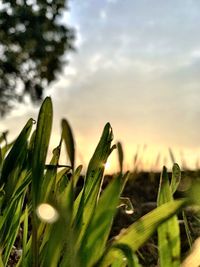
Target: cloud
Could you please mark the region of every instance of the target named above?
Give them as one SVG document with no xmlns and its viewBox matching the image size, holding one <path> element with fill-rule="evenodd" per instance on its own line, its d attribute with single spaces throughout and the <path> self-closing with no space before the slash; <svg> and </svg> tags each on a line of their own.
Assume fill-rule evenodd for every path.
<svg viewBox="0 0 200 267">
<path fill-rule="evenodd" d="M 107 18 L 107 14 L 105 10 L 101 10 L 99 16 L 100 16 L 100 20 L 101 18 L 104 22 Z"/>
<path fill-rule="evenodd" d="M 55 128 L 59 128 L 59 118 L 64 117 L 70 119 L 80 144 L 89 152 L 92 147 L 92 143 L 96 144 L 100 132 L 107 121 L 111 122 L 117 137 L 127 141 L 128 146 L 132 147 L 137 143 L 149 143 L 157 146 L 195 148 L 199 142 L 198 134 L 200 130 L 199 122 L 200 106 L 199 84 L 200 58 L 199 45 L 200 39 L 198 22 L 200 18 L 200 2 L 196 1 L 178 0 L 160 1 L 152 0 L 150 6 L 148 0 L 134 1 L 116 1 L 112 0 L 96 1 L 70 1 L 70 23 L 74 25 L 77 30 L 77 52 L 70 56 L 70 64 L 65 69 L 59 80 L 52 85 L 50 92 L 54 99 L 55 121 Z M 8 126 L 12 123 L 10 119 Z"/>
<path fill-rule="evenodd" d="M 109 3 L 117 3 L 117 0 L 105 0 Z"/>
</svg>

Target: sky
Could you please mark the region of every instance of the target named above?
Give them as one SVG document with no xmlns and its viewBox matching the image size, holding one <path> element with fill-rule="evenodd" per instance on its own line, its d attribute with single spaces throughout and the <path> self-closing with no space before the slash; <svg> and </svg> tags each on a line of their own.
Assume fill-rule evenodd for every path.
<svg viewBox="0 0 200 267">
<path fill-rule="evenodd" d="M 100 137 L 103 128 L 107 121 L 111 123 L 115 137 L 114 142 L 121 141 L 123 145 L 125 157 L 125 168 L 133 170 L 136 152 L 141 159 L 140 169 L 150 169 L 160 167 L 164 164 L 171 168 L 169 148 L 173 151 L 176 161 L 183 167 L 195 168 L 199 164 L 200 148 L 199 134 L 200 130 L 200 36 L 199 32 L 200 24 L 200 1 L 196 0 L 134 0 L 70 0 L 69 5 L 69 10 L 64 16 L 62 20 L 76 29 L 76 52 L 66 56 L 69 63 L 58 76 L 57 81 L 52 83 L 46 94 L 52 97 L 54 109 L 54 123 L 51 147 L 57 145 L 60 134 L 60 122 L 61 118 L 67 118 L 72 127 L 76 141 L 77 153 L 77 163 L 82 162 L 87 165 Z M 19 106 L 0 122 L 0 131 L 10 129 L 10 138 L 16 136 L 29 117 L 37 118 L 39 107 Z M 116 152 L 114 152 L 110 159 L 111 169 L 116 168 Z"/>
</svg>

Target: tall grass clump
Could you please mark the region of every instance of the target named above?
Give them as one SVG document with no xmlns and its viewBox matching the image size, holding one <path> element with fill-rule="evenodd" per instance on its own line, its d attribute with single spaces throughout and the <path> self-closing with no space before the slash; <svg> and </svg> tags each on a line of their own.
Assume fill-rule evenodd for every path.
<svg viewBox="0 0 200 267">
<path fill-rule="evenodd" d="M 104 128 L 96 149 L 88 165 L 83 185 L 80 185 L 82 166 L 75 166 L 75 151 L 74 140 L 71 128 L 67 120 L 63 119 L 61 123 L 61 137 L 58 146 L 53 150 L 50 162 L 46 162 L 52 125 L 53 112 L 51 99 L 47 97 L 42 104 L 35 128 L 35 121 L 30 118 L 13 144 L 4 143 L 4 136 L 0 138 L 1 149 L 0 154 L 0 266 L 68 267 L 117 266 L 140 266 L 137 256 L 137 250 L 158 230 L 159 263 L 161 267 L 174 266 L 180 266 L 181 257 L 180 250 L 180 239 L 179 224 L 177 214 L 184 206 L 188 205 L 188 198 L 174 200 L 174 195 L 180 180 L 180 170 L 177 164 L 174 165 L 171 181 L 164 167 L 161 177 L 158 195 L 157 208 L 143 216 L 114 238 L 110 238 L 112 224 L 118 208 L 122 203 L 126 204 L 127 199 L 121 198 L 121 194 L 130 173 L 123 173 L 123 151 L 120 142 L 116 146 L 112 144 L 113 136 L 111 125 L 107 123 Z M 117 148 L 119 161 L 120 171 L 115 174 L 105 189 L 102 189 L 105 165 L 109 156 L 115 148 Z M 70 165 L 60 165 L 59 160 L 63 143 Z M 12 264 L 13 250 L 19 253 Z"/>
</svg>

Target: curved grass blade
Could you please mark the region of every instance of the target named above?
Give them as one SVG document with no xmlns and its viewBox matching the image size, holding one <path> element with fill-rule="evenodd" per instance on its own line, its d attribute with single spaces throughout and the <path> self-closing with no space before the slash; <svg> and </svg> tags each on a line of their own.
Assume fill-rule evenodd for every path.
<svg viewBox="0 0 200 267">
<path fill-rule="evenodd" d="M 123 182 L 121 192 L 122 193 L 125 187 L 127 182 L 128 182 L 130 176 L 130 172 L 128 170 L 123 176 Z"/>
<path fill-rule="evenodd" d="M 32 190 L 33 196 L 33 207 L 35 208 L 37 205 L 39 201 L 44 170 L 47 153 L 50 137 L 52 125 L 52 104 L 51 100 L 48 96 L 44 101 L 41 107 L 38 117 L 36 132 L 35 136 L 34 149 L 33 155 L 32 170 L 32 180 L 33 192 Z"/>
<path fill-rule="evenodd" d="M 93 213 L 100 194 L 102 182 L 103 182 L 103 175 L 105 164 L 108 158 L 115 146 L 111 147 L 111 143 L 113 139 L 113 135 L 112 128 L 108 122 L 104 127 L 102 135 L 95 151 L 89 163 L 86 175 L 84 187 L 81 194 L 75 202 L 75 220 L 74 224 L 76 229 L 76 232 L 80 232 L 79 239 L 80 240 L 84 234 Z"/>
<path fill-rule="evenodd" d="M 159 252 L 160 266 L 163 267 L 179 267 L 180 265 L 180 233 L 178 219 L 176 215 L 173 216 L 173 217 L 168 220 L 158 227 L 158 242 Z M 166 167 L 163 167 L 163 169 L 160 180 L 160 183 L 158 195 L 158 201 L 157 199 L 158 206 L 160 206 L 165 203 L 169 202 L 173 200 L 172 192 L 171 189 L 173 187 L 174 191 L 177 185 L 176 178 L 173 174 L 172 182 L 172 186 L 170 188 L 169 180 Z M 175 166 L 178 175 L 179 177 L 179 172 L 177 166 Z"/>
<path fill-rule="evenodd" d="M 122 174 L 123 170 L 123 163 L 124 157 L 123 152 L 122 145 L 119 141 L 117 144 L 118 155 L 119 163 L 120 171 Z"/>
<path fill-rule="evenodd" d="M 187 216 L 186 215 L 183 209 L 182 214 L 182 215 L 184 223 L 185 230 L 188 242 L 190 249 L 192 248 L 193 240 L 190 229 L 188 222 Z"/>
<path fill-rule="evenodd" d="M 0 172 L 1 170 L 1 166 L 3 161 L 2 150 L 0 146 Z"/>
<path fill-rule="evenodd" d="M 2 155 L 2 159 L 4 159 L 7 153 L 13 145 L 15 141 L 12 142 L 2 147 L 1 151 Z"/>
<path fill-rule="evenodd" d="M 66 148 L 67 153 L 69 157 L 72 168 L 72 170 L 74 170 L 75 162 L 75 145 L 72 130 L 67 120 L 66 119 L 62 119 L 61 126 L 62 124 L 62 137 L 64 141 Z"/>
<path fill-rule="evenodd" d="M 174 194 L 178 187 L 181 180 L 181 171 L 179 165 L 176 163 L 174 163 L 172 170 L 172 178 L 171 183 L 170 185 L 172 194 Z"/>
<path fill-rule="evenodd" d="M 113 241 L 113 245 L 121 243 L 124 244 L 128 245 L 133 251 L 134 252 L 138 250 L 150 237 L 157 229 L 158 226 L 176 213 L 185 205 L 186 205 L 187 201 L 188 200 L 185 199 L 181 200 L 171 201 L 157 208 L 145 215 L 130 226 L 124 231 L 116 237 L 114 243 Z M 121 259 L 121 254 L 115 251 L 110 250 L 105 258 L 102 265 L 100 266 L 107 266 L 117 259 Z"/>
<path fill-rule="evenodd" d="M 3 255 L 3 261 L 5 266 L 7 266 L 7 263 L 12 249 L 17 236 L 20 225 L 21 209 L 22 211 L 23 198 L 25 197 L 21 197 L 15 204 L 11 210 L 10 215 L 9 221 L 11 222 L 10 225 L 9 230 L 6 234 L 5 239 L 4 241 L 6 245 L 5 248 Z"/>
<path fill-rule="evenodd" d="M 194 243 L 192 247 L 192 249 L 190 253 L 185 259 L 181 265 L 181 267 L 199 267 L 200 259 L 200 255 L 199 251 L 200 247 L 200 238 L 197 238 Z"/>
<path fill-rule="evenodd" d="M 67 175 L 68 171 L 67 169 L 67 172 L 64 168 L 62 171 L 62 173 L 63 173 L 56 185 L 56 195 L 57 195 L 61 194 L 69 182 L 69 179 Z M 61 171 L 59 174 L 61 175 Z"/>
<path fill-rule="evenodd" d="M 8 181 L 6 183 L 4 187 L 5 195 L 5 204 L 10 201 L 10 199 L 14 196 L 16 191 L 18 188 L 23 182 L 24 177 L 26 177 L 27 171 L 27 161 L 28 145 L 26 141 L 26 146 L 24 146 L 24 148 L 23 153 L 21 153 L 19 158 L 18 159 L 18 163 L 17 161 L 15 167 L 9 175 L 8 177 Z"/>
<path fill-rule="evenodd" d="M 111 147 L 111 143 L 113 139 L 113 134 L 112 129 L 109 123 L 107 123 L 104 128 L 103 131 L 102 135 L 95 151 L 89 163 L 86 175 L 84 190 L 85 198 L 88 198 L 91 192 L 96 186 L 100 191 L 100 186 L 102 182 L 102 179 L 106 161 L 107 161 L 108 157 L 112 151 L 115 147 L 115 146 Z M 95 174 L 99 173 L 101 175 L 100 176 Z"/>
<path fill-rule="evenodd" d="M 131 267 L 141 267 L 138 260 L 137 256 L 133 253 L 131 248 L 128 245 L 124 244 L 118 244 L 114 246 L 113 245 L 112 249 L 117 249 L 121 251 L 123 253 L 125 258 L 126 258 L 126 266 Z M 122 264 L 124 264 L 124 260 L 123 258 Z"/>
<path fill-rule="evenodd" d="M 72 180 L 73 178 L 74 188 L 75 188 L 77 184 L 80 177 L 83 166 L 81 165 L 79 165 L 76 169 L 74 173 L 73 172 Z"/>
<path fill-rule="evenodd" d="M 0 253 L 0 267 L 5 267 L 4 263 L 3 265 L 2 255 Z"/>
<path fill-rule="evenodd" d="M 67 182 L 65 186 L 63 184 L 63 187 L 55 197 L 56 197 L 55 201 L 59 215 L 58 221 L 51 225 L 47 225 L 44 235 L 43 242 L 42 242 L 40 255 L 42 255 L 42 260 L 39 266 L 57 266 L 59 261 L 59 266 L 62 266 L 61 259 L 64 261 L 66 255 L 68 256 L 68 249 L 66 253 L 62 253 L 68 246 L 74 250 L 73 243 L 72 245 L 73 240 L 71 236 L 72 235 L 71 224 L 73 208 L 73 179 Z M 70 170 L 66 168 L 59 173 L 62 177 L 65 176 L 66 171 Z M 69 260 L 69 256 L 67 261 L 74 261 L 71 259 Z M 63 178 L 60 178 L 59 180 L 59 181 Z M 74 266 L 79 266 L 75 265 L 71 265 Z M 63 265 L 66 266 L 68 265 Z"/>
<path fill-rule="evenodd" d="M 126 214 L 132 214 L 134 213 L 134 209 L 132 204 L 130 198 L 126 197 L 120 197 L 120 200 L 119 207 L 123 207 L 125 211 Z"/>
<path fill-rule="evenodd" d="M 51 199 L 52 201 L 54 196 L 53 192 L 55 192 L 56 185 L 57 167 L 59 161 L 61 148 L 61 143 L 60 141 L 60 145 L 53 150 L 53 154 L 52 158 L 50 162 L 51 168 L 48 168 L 45 174 L 44 179 L 42 183 L 42 190 L 41 194 L 42 202 L 47 202 Z"/>
<path fill-rule="evenodd" d="M 199 195 L 200 189 L 200 182 L 196 181 L 193 181 L 191 188 L 189 189 L 188 196 L 191 202 L 191 204 L 200 205 L 200 193 Z"/>
<path fill-rule="evenodd" d="M 78 237 L 78 238 L 77 242 L 80 246 L 83 235 L 84 235 L 90 221 L 91 217 L 92 217 L 97 203 L 97 199 L 99 195 L 100 191 L 102 178 L 103 174 L 102 170 L 97 170 L 99 171 L 96 171 L 93 178 L 96 180 L 96 185 L 94 185 L 90 192 L 85 197 L 84 191 L 85 190 L 81 191 L 74 204 L 74 228 L 76 233 Z"/>
<path fill-rule="evenodd" d="M 25 256 L 26 258 L 27 247 L 28 231 L 28 219 L 29 211 L 28 213 L 28 208 L 26 205 L 24 216 L 23 231 L 23 240 L 22 255 L 22 266 L 26 266 L 25 263 L 26 259 Z"/>
<path fill-rule="evenodd" d="M 33 206 L 32 223 L 32 265 L 36 267 L 40 266 L 39 265 L 38 258 L 38 239 L 37 235 L 38 223 L 37 218 L 35 212 L 36 208 L 40 201 L 41 195 L 41 186 L 43 182 L 43 178 L 46 158 L 47 154 L 51 131 L 52 125 L 52 104 L 51 100 L 48 96 L 44 101 L 41 107 L 39 112 L 36 130 L 34 142 L 33 152 L 32 165 L 32 202 Z"/>
<path fill-rule="evenodd" d="M 76 252 L 73 241 L 73 231 L 71 227 L 72 220 L 73 204 L 73 181 L 71 180 L 67 185 L 64 191 L 58 196 L 58 200 L 59 206 L 58 208 L 59 212 L 59 220 L 52 226 L 48 242 L 47 243 L 45 254 L 44 261 L 42 266 L 46 267 L 47 266 L 51 267 L 58 266 L 58 262 L 60 261 L 59 266 L 76 266 L 78 267 L 77 262 Z"/>
<path fill-rule="evenodd" d="M 4 131 L 6 132 L 2 132 L 0 136 L 0 144 L 3 142 L 7 143 L 7 139 L 8 131 Z"/>
<path fill-rule="evenodd" d="M 12 216 L 9 214 L 13 214 L 13 208 L 25 192 L 25 191 L 31 180 L 30 172 L 29 172 L 21 185 L 16 190 L 14 194 L 10 200 L 8 201 L 6 206 L 3 212 L 3 216 L 1 217 L 0 224 L 0 246 L 3 246 L 4 242 L 6 239 L 5 234 L 6 236 L 8 232 L 9 233 L 10 230 L 9 230 L 12 224 Z"/>
<path fill-rule="evenodd" d="M 94 213 L 94 215 L 89 224 L 85 232 L 80 249 L 81 261 L 82 266 L 88 267 L 90 266 L 94 266 L 94 264 L 102 255 L 104 251 L 106 243 L 108 239 L 112 224 L 114 216 L 117 210 L 117 207 L 121 190 L 121 182 L 122 178 L 120 174 L 119 176 L 114 179 L 103 192 L 100 198 Z"/>
<path fill-rule="evenodd" d="M 32 170 L 32 166 L 33 158 L 34 148 L 35 138 L 36 130 L 34 130 L 31 135 L 30 140 L 28 146 L 28 158 L 27 160 L 28 168 Z"/>
<path fill-rule="evenodd" d="M 103 131 L 102 135 L 99 142 L 91 159 L 89 163 L 86 175 L 86 184 L 89 183 L 91 183 L 91 179 L 93 175 L 94 172 L 99 169 L 104 169 L 104 167 L 108 157 L 112 151 L 115 147 L 116 146 L 111 147 L 111 143 L 113 139 L 113 134 L 112 129 L 110 123 L 107 123 L 104 128 Z"/>
<path fill-rule="evenodd" d="M 26 150 L 27 145 L 27 141 L 31 131 L 33 123 L 34 122 L 33 119 L 30 119 L 27 123 L 14 143 L 10 151 L 5 159 L 3 163 L 2 171 L 0 179 L 0 187 L 4 184 L 8 184 L 9 182 L 9 187 L 14 188 L 17 181 L 17 177 L 14 176 L 8 180 L 8 178 L 12 171 L 15 170 L 17 163 L 18 165 L 21 161 L 21 158 L 24 153 L 25 148 Z"/>
</svg>

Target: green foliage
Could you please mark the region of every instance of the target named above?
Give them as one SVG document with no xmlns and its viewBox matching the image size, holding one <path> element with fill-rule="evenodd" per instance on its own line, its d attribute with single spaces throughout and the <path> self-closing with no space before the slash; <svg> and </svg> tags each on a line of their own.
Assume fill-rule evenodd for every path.
<svg viewBox="0 0 200 267">
<path fill-rule="evenodd" d="M 62 119 L 62 132 L 60 142 L 54 150 L 49 164 L 46 163 L 52 124 L 52 105 L 51 100 L 48 96 L 44 101 L 41 107 L 37 121 L 36 130 L 31 133 L 34 121 L 30 119 L 16 140 L 1 158 L 0 189 L 0 266 L 7 266 L 14 246 L 21 233 L 21 245 L 22 253 L 16 265 L 17 267 L 24 266 L 44 267 L 48 266 L 73 267 L 80 267 L 105 266 L 120 267 L 127 266 L 136 267 L 140 266 L 136 251 L 158 230 L 158 243 L 160 254 L 160 266 L 180 266 L 180 238 L 177 215 L 175 215 L 180 209 L 188 204 L 187 199 L 173 200 L 173 194 L 176 190 L 180 180 L 180 170 L 177 164 L 174 164 L 171 182 L 169 180 L 166 169 L 163 169 L 158 196 L 158 207 L 152 211 L 146 214 L 112 239 L 110 237 L 113 221 L 119 207 L 125 204 L 127 213 L 133 213 L 133 208 L 129 199 L 120 196 L 130 173 L 123 173 L 123 154 L 122 145 L 118 143 L 118 149 L 120 172 L 113 176 L 111 182 L 102 190 L 105 163 L 116 145 L 112 146 L 113 134 L 112 129 L 109 123 L 105 124 L 100 140 L 88 166 L 83 186 L 77 191 L 81 174 L 82 166 L 75 167 L 75 147 L 71 128 L 66 120 Z M 59 160 L 63 141 L 70 161 L 70 166 L 59 166 Z M 46 210 L 53 213 L 50 218 Z M 1 150 L 5 148 L 9 144 L 5 144 Z"/>
<path fill-rule="evenodd" d="M 118 154 L 119 163 L 120 171 L 121 173 L 123 170 L 123 163 L 124 157 L 123 152 L 122 145 L 119 141 L 117 144 Z"/>
<path fill-rule="evenodd" d="M 34 102 L 42 98 L 44 88 L 51 82 L 56 79 L 57 73 L 61 71 L 61 68 L 64 61 L 62 57 L 66 51 L 73 50 L 73 45 L 74 35 L 73 30 L 61 22 L 60 17 L 67 8 L 65 0 L 53 1 L 43 1 L 39 0 L 33 1 L 22 0 L 16 1 L 5 0 L 1 1 L 0 16 L 0 46 L 1 50 L 0 65 L 0 115 L 5 114 L 11 106 L 12 100 L 17 100 L 22 101 L 24 94 L 29 94 Z M 19 88 L 21 89 L 19 94 Z"/>
<path fill-rule="evenodd" d="M 160 267 L 176 267 L 180 266 L 180 234 L 178 218 L 175 214 L 173 217 L 169 219 L 166 223 L 159 226 L 158 229 L 158 243 L 160 259 Z M 180 175 L 180 170 L 176 163 L 174 164 L 172 172 L 172 176 L 171 187 L 170 185 L 167 170 L 164 166 L 163 171 L 160 180 L 160 184 L 158 196 L 158 206 L 162 205 L 173 200 L 173 194 L 177 188 Z"/>
<path fill-rule="evenodd" d="M 70 162 L 73 170 L 74 170 L 75 160 L 75 147 L 73 135 L 71 128 L 67 120 L 63 119 L 62 122 L 62 137 L 65 143 L 66 149 L 69 156 Z"/>
</svg>

